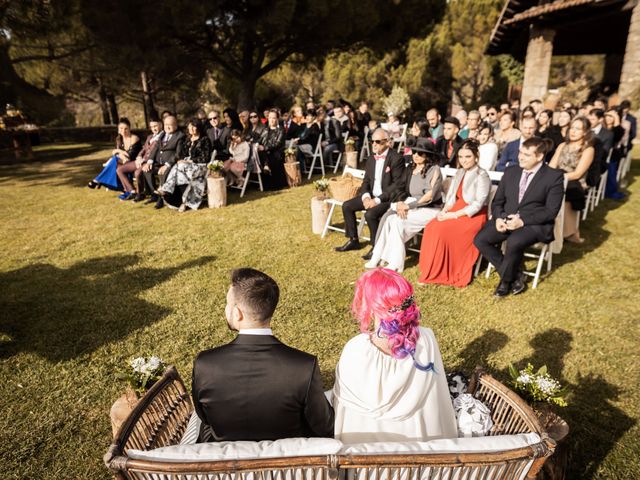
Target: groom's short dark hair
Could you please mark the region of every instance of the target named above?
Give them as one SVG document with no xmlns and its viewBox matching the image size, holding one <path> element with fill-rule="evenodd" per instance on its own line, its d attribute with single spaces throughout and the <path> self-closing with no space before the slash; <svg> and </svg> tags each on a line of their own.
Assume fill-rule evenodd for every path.
<svg viewBox="0 0 640 480">
<path fill-rule="evenodd" d="M 240 268 L 232 271 L 231 278 L 231 284 L 235 301 L 245 309 L 247 314 L 251 316 L 253 320 L 264 323 L 268 322 L 272 317 L 277 305 L 279 298 L 279 288 L 276 282 L 270 277 L 264 273 L 251 268 Z"/>
</svg>

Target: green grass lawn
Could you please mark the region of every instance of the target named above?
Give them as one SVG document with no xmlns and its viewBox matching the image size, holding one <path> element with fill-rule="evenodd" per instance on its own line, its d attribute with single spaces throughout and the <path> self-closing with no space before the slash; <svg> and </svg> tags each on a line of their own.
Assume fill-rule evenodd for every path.
<svg viewBox="0 0 640 480">
<path fill-rule="evenodd" d="M 84 188 L 108 157 L 108 146 L 81 144 L 37 148 L 38 163 L 0 166 L 0 245 L 0 405 L 0 453 L 2 478 L 57 479 L 111 478 L 101 459 L 111 440 L 108 409 L 125 387 L 114 376 L 132 356 L 151 352 L 176 365 L 189 385 L 192 360 L 199 351 L 227 342 L 233 337 L 223 318 L 229 271 L 237 266 L 250 266 L 267 272 L 281 284 L 281 301 L 273 321 L 274 332 L 283 342 L 318 355 L 327 389 L 333 384 L 333 372 L 344 343 L 358 331 L 349 314 L 354 282 L 363 269 L 362 252 L 335 253 L 332 248 L 345 240 L 335 232 L 322 239 L 311 233 L 310 207 L 311 185 L 276 193 L 251 192 L 242 199 L 233 190 L 227 208 L 183 213 L 117 200 L 116 193 Z M 417 300 L 423 312 L 423 324 L 435 330 L 447 369 L 462 368 L 469 372 L 479 363 L 503 381 L 509 364 L 547 364 L 552 374 L 570 385 L 569 406 L 559 413 L 571 424 L 570 478 L 640 479 L 639 296 L 640 241 L 637 228 L 639 183 L 632 181 L 625 202 L 604 201 L 583 225 L 584 246 L 568 245 L 554 260 L 554 268 L 535 291 L 497 301 L 491 296 L 498 277 L 478 278 L 466 289 L 437 286 L 417 287 Z M 410 281 L 418 280 L 417 260 L 411 259 L 405 274 Z"/>
</svg>

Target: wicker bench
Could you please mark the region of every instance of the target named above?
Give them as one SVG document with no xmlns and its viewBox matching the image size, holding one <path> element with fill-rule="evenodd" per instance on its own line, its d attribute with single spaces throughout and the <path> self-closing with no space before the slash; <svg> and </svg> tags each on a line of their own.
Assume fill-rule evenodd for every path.
<svg viewBox="0 0 640 480">
<path fill-rule="evenodd" d="M 126 454 L 131 449 L 146 451 L 178 444 L 185 431 L 193 410 L 191 398 L 175 368 L 170 367 L 161 380 L 156 383 L 139 402 L 123 424 L 104 458 L 105 465 L 120 479 L 175 480 L 179 479 L 216 480 L 334 480 L 338 477 L 355 480 L 493 479 L 533 479 L 555 447 L 554 441 L 547 436 L 530 407 L 517 395 L 480 369 L 475 370 L 468 391 L 491 408 L 494 424 L 489 435 L 507 435 L 525 433 L 538 433 L 540 442 L 525 447 L 503 451 L 463 453 L 437 453 L 349 454 L 194 462 L 167 462 L 131 459 Z"/>
</svg>

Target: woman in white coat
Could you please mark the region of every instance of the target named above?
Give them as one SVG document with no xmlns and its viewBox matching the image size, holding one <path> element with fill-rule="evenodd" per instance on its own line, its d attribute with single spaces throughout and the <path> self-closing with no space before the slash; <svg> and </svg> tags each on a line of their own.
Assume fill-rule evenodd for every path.
<svg viewBox="0 0 640 480">
<path fill-rule="evenodd" d="M 412 286 L 399 274 L 388 269 L 378 268 L 364 273 L 357 282 L 352 311 L 360 326 L 361 333 L 346 344 L 336 369 L 336 379 L 333 391 L 333 402 L 335 413 L 335 437 L 345 443 L 393 441 L 427 441 L 432 439 L 457 437 L 457 427 L 442 360 L 436 339 L 430 329 L 419 326 L 420 312 L 414 300 Z"/>
</svg>

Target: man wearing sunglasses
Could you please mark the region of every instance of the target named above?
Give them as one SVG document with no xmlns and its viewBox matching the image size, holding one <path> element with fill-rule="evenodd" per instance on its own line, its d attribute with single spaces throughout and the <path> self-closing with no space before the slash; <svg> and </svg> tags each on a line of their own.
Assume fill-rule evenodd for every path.
<svg viewBox="0 0 640 480">
<path fill-rule="evenodd" d="M 388 209 L 392 198 L 395 193 L 404 189 L 404 158 L 397 152 L 389 148 L 389 134 L 384 130 L 378 127 L 372 135 L 372 147 L 374 154 L 367 159 L 364 179 L 357 196 L 343 203 L 342 209 L 345 222 L 345 234 L 349 241 L 334 250 L 341 252 L 360 249 L 356 219 L 356 212 L 365 210 L 365 219 L 369 227 L 372 248 L 362 258 L 366 260 L 371 259 L 378 227 L 381 218 Z"/>
<path fill-rule="evenodd" d="M 209 127 L 207 131 L 207 135 L 212 145 L 212 150 L 215 150 L 216 154 L 216 159 L 225 160 L 230 157 L 228 150 L 231 130 L 228 126 L 221 127 L 220 120 L 220 113 L 214 109 L 208 114 L 209 123 Z"/>
</svg>

